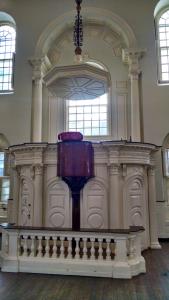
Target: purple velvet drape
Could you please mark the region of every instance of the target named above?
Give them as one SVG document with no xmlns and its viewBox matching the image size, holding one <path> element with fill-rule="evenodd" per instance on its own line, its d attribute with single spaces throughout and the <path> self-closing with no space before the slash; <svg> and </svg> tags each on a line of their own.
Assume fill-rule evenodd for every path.
<svg viewBox="0 0 169 300">
<path fill-rule="evenodd" d="M 80 177 L 88 177 L 90 178 L 94 176 L 94 153 L 92 145 L 92 143 L 87 141 L 64 141 L 58 143 L 58 158 L 57 175 L 61 177 L 67 177 L 71 176 Z"/>
</svg>

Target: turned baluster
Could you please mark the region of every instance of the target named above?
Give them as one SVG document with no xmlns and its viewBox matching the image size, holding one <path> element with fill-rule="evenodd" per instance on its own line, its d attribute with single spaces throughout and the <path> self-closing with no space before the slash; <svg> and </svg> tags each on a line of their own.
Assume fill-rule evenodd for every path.
<svg viewBox="0 0 169 300">
<path fill-rule="evenodd" d="M 30 253 L 30 257 L 34 257 L 35 255 L 35 237 L 33 236 L 31 236 L 31 242 Z"/>
<path fill-rule="evenodd" d="M 57 258 L 57 247 L 56 242 L 57 244 L 57 238 L 55 237 L 53 237 L 53 247 L 52 258 Z"/>
<path fill-rule="evenodd" d="M 23 256 L 27 256 L 28 255 L 27 250 L 27 237 L 25 234 L 23 237 L 24 241 L 23 242 Z"/>
<path fill-rule="evenodd" d="M 38 252 L 37 257 L 42 257 L 43 256 L 42 249 L 42 236 L 38 236 L 38 242 L 39 240 L 38 247 Z"/>
<path fill-rule="evenodd" d="M 110 261 L 111 260 L 111 256 L 110 243 L 111 241 L 108 237 L 106 240 L 107 245 L 106 248 L 106 260 Z"/>
<path fill-rule="evenodd" d="M 83 259 L 88 259 L 87 250 L 87 238 L 85 238 L 87 237 L 83 238 Z"/>
<path fill-rule="evenodd" d="M 72 258 L 72 237 L 68 237 L 68 251 L 67 249 L 68 253 L 67 258 L 70 259 Z"/>
<path fill-rule="evenodd" d="M 21 245 L 22 247 L 22 238 L 20 235 L 18 238 L 18 255 L 21 256 L 22 254 Z"/>
<path fill-rule="evenodd" d="M 76 243 L 75 254 L 75 259 L 79 259 L 80 258 L 80 254 L 79 241 L 80 240 L 77 236 L 75 239 Z"/>
<path fill-rule="evenodd" d="M 61 242 L 60 253 L 60 258 L 64 258 L 64 240 L 65 238 L 64 237 L 60 237 Z"/>
<path fill-rule="evenodd" d="M 90 238 L 91 242 L 91 251 L 90 249 L 91 254 L 90 258 L 91 260 L 95 260 L 95 249 L 94 245 L 95 241 L 95 238 Z"/>
<path fill-rule="evenodd" d="M 48 236 L 46 237 L 45 238 L 46 242 L 45 249 L 45 253 L 44 257 L 47 258 L 51 257 L 50 256 L 50 252 L 49 241 L 50 237 Z"/>
<path fill-rule="evenodd" d="M 103 247 L 102 242 L 103 244 L 103 239 L 101 238 L 98 239 L 99 243 L 99 247 L 98 254 L 99 252 L 98 259 L 99 260 L 103 260 Z"/>
</svg>

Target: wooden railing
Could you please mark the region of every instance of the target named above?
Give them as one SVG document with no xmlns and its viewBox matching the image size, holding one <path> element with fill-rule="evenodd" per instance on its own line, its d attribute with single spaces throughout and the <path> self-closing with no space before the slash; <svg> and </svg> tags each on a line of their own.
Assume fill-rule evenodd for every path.
<svg viewBox="0 0 169 300">
<path fill-rule="evenodd" d="M 134 228 L 130 230 L 109 231 L 103 230 L 101 232 L 83 231 L 74 232 L 70 230 L 59 230 L 36 228 L 26 228 L 11 226 L 7 225 L 2 227 L 2 250 L 1 254 L 2 262 L 2 271 L 11 272 L 21 272 L 44 273 L 56 274 L 75 275 L 108 277 L 121 278 L 130 278 L 135 275 L 145 272 L 145 261 L 141 254 L 141 246 L 140 242 L 141 228 Z"/>
</svg>

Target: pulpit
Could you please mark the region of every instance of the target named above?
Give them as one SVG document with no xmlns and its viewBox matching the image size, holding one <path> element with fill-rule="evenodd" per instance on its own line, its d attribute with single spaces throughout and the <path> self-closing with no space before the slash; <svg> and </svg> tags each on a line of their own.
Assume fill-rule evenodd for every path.
<svg viewBox="0 0 169 300">
<path fill-rule="evenodd" d="M 61 177 L 64 182 L 68 185 L 72 193 L 72 230 L 80 230 L 80 191 L 88 181 L 90 179 L 94 176 L 94 153 L 92 143 L 87 141 L 82 141 L 83 137 L 80 133 L 76 132 L 66 132 L 65 133 L 61 133 L 58 137 L 60 141 L 58 144 L 58 157 L 57 176 Z"/>
</svg>

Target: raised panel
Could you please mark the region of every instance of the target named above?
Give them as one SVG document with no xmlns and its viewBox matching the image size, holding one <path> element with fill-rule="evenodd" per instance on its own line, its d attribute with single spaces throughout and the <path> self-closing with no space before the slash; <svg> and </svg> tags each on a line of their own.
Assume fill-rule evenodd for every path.
<svg viewBox="0 0 169 300">
<path fill-rule="evenodd" d="M 93 180 L 94 181 L 91 181 L 84 187 L 82 195 L 81 208 L 81 226 L 82 228 L 86 228 L 99 229 L 108 228 L 108 212 L 107 197 L 107 193 L 106 189 L 103 184 L 97 181 Z"/>
<path fill-rule="evenodd" d="M 103 216 L 101 214 L 95 213 L 91 213 L 93 214 L 89 215 L 87 220 L 89 225 L 90 225 L 91 228 L 96 228 L 98 229 L 103 227 L 104 221 Z"/>
<path fill-rule="evenodd" d="M 141 180 L 136 177 L 137 178 L 133 178 L 133 180 L 129 181 L 128 188 L 128 192 L 129 210 L 129 220 L 130 226 L 145 226 L 145 216 L 143 216 L 144 207 L 143 190 L 143 185 Z"/>
<path fill-rule="evenodd" d="M 32 210 L 33 192 L 33 185 L 31 181 L 30 183 L 30 180 L 25 177 L 21 179 L 20 184 L 19 204 L 20 205 L 19 214 L 19 225 L 22 226 L 32 226 L 32 217 L 33 219 Z"/>
<path fill-rule="evenodd" d="M 100 209 L 101 211 L 102 207 L 102 204 L 104 196 L 105 195 L 98 196 L 94 195 L 92 196 L 88 196 L 87 201 L 89 211 L 91 209 Z"/>
<path fill-rule="evenodd" d="M 46 208 L 45 225 L 48 227 L 67 228 L 71 227 L 71 205 L 69 195 L 69 190 L 67 186 L 63 181 L 59 180 L 56 183 L 56 179 L 49 184 L 47 188 L 46 199 L 45 198 L 46 204 Z"/>
<path fill-rule="evenodd" d="M 64 210 L 65 202 L 65 197 L 64 195 L 60 195 L 52 194 L 53 195 L 49 195 L 49 205 L 50 209 L 55 208 L 63 208 Z"/>
</svg>

